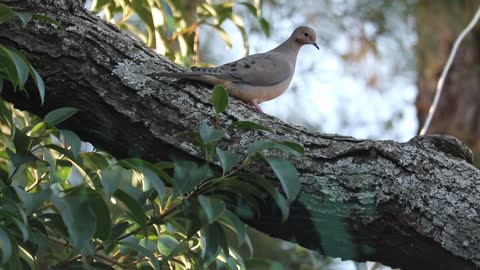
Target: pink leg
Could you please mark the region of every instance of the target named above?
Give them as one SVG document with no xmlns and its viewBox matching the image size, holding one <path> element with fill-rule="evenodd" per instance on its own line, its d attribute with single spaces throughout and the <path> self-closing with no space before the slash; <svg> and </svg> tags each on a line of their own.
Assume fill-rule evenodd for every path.
<svg viewBox="0 0 480 270">
<path fill-rule="evenodd" d="M 251 103 L 255 108 L 258 112 L 264 113 L 260 106 L 259 106 L 255 100 L 252 100 Z"/>
</svg>

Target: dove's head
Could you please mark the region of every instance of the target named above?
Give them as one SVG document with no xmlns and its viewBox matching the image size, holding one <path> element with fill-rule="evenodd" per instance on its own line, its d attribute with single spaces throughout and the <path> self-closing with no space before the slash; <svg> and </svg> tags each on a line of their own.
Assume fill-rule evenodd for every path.
<svg viewBox="0 0 480 270">
<path fill-rule="evenodd" d="M 318 49 L 320 48 L 316 42 L 316 34 L 315 30 L 307 26 L 299 26 L 301 27 L 296 28 L 291 36 L 295 38 L 295 42 L 301 46 L 304 45 L 310 44 L 314 46 Z"/>
</svg>

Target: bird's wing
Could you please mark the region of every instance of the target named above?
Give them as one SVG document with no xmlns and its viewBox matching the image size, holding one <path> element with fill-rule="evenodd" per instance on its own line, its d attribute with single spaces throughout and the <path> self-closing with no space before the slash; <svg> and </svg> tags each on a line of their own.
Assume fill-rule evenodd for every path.
<svg viewBox="0 0 480 270">
<path fill-rule="evenodd" d="M 196 73 L 199 75 L 208 75 L 220 78 L 225 80 L 243 83 L 258 86 L 266 86 L 278 84 L 286 80 L 291 76 L 293 71 L 290 64 L 285 56 L 279 53 L 266 52 L 268 53 L 254 54 L 233 62 L 228 63 L 218 67 L 210 68 L 202 68 L 192 67 L 192 73 Z"/>
</svg>

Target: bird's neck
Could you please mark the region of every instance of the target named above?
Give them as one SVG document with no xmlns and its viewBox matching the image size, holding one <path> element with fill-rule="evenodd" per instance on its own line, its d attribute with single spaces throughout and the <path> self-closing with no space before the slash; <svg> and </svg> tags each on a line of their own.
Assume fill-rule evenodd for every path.
<svg viewBox="0 0 480 270">
<path fill-rule="evenodd" d="M 295 41 L 295 39 L 292 35 L 290 38 L 285 41 L 277 47 L 270 51 L 274 52 L 278 52 L 283 54 L 287 56 L 291 61 L 291 63 L 295 63 L 299 51 L 302 45 Z"/>
</svg>

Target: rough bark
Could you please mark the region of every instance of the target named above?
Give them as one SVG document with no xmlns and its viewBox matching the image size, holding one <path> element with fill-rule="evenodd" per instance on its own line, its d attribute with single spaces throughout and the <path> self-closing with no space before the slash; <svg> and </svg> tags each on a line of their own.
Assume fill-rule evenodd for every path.
<svg viewBox="0 0 480 270">
<path fill-rule="evenodd" d="M 279 224 L 279 214 L 276 209 L 265 209 L 261 220 L 247 221 L 254 227 L 273 236 L 293 241 L 326 255 L 359 261 L 370 260 L 405 269 L 478 269 L 480 264 L 480 172 L 472 164 L 471 151 L 458 140 L 452 137 L 435 135 L 415 138 L 406 143 L 387 141 L 358 140 L 350 137 L 317 133 L 283 123 L 275 118 L 257 113 L 239 101 L 232 100 L 229 111 L 221 116 L 221 123 L 225 125 L 234 120 L 252 120 L 273 129 L 273 134 L 261 132 L 237 132 L 228 137 L 222 147 L 237 152 L 245 152 L 246 144 L 260 139 L 289 140 L 304 144 L 306 151 L 305 157 L 295 161 L 301 180 L 301 194 L 292 207 L 289 221 Z M 82 110 L 66 124 L 83 138 L 119 157 L 136 155 L 152 161 L 165 160 L 173 155 L 188 158 L 202 159 L 199 154 L 188 140 L 176 134 L 194 129 L 203 118 L 213 121 L 213 110 L 209 102 L 210 92 L 207 87 L 189 82 L 170 79 L 153 79 L 147 75 L 155 72 L 179 70 L 177 66 L 161 56 L 157 55 L 125 33 L 65 0 L 36 1 L 32 0 L 0 0 L 20 10 L 32 10 L 52 16 L 63 24 L 65 32 L 43 23 L 35 23 L 24 29 L 12 24 L 0 24 L 0 42 L 20 49 L 44 77 L 47 89 L 46 104 L 41 108 L 32 89 L 30 98 L 4 91 L 1 96 L 11 101 L 19 108 L 41 115 L 57 107 L 72 106 Z M 259 164 L 255 170 L 264 174 L 272 175 Z"/>
<path fill-rule="evenodd" d="M 480 5 L 480 0 L 460 0 L 452 1 L 420 0 L 417 4 L 416 13 L 418 40 L 416 48 L 418 71 L 418 84 L 419 93 L 416 103 L 420 125 L 424 123 L 426 117 L 433 98 L 436 85 L 456 38 L 469 22 Z M 480 167 L 480 109 L 480 27 L 477 26 L 465 39 L 459 49 L 444 86 L 444 90 L 436 113 L 433 119 L 429 133 L 440 133 L 453 135 L 465 142 L 474 152 L 476 166 Z"/>
</svg>

